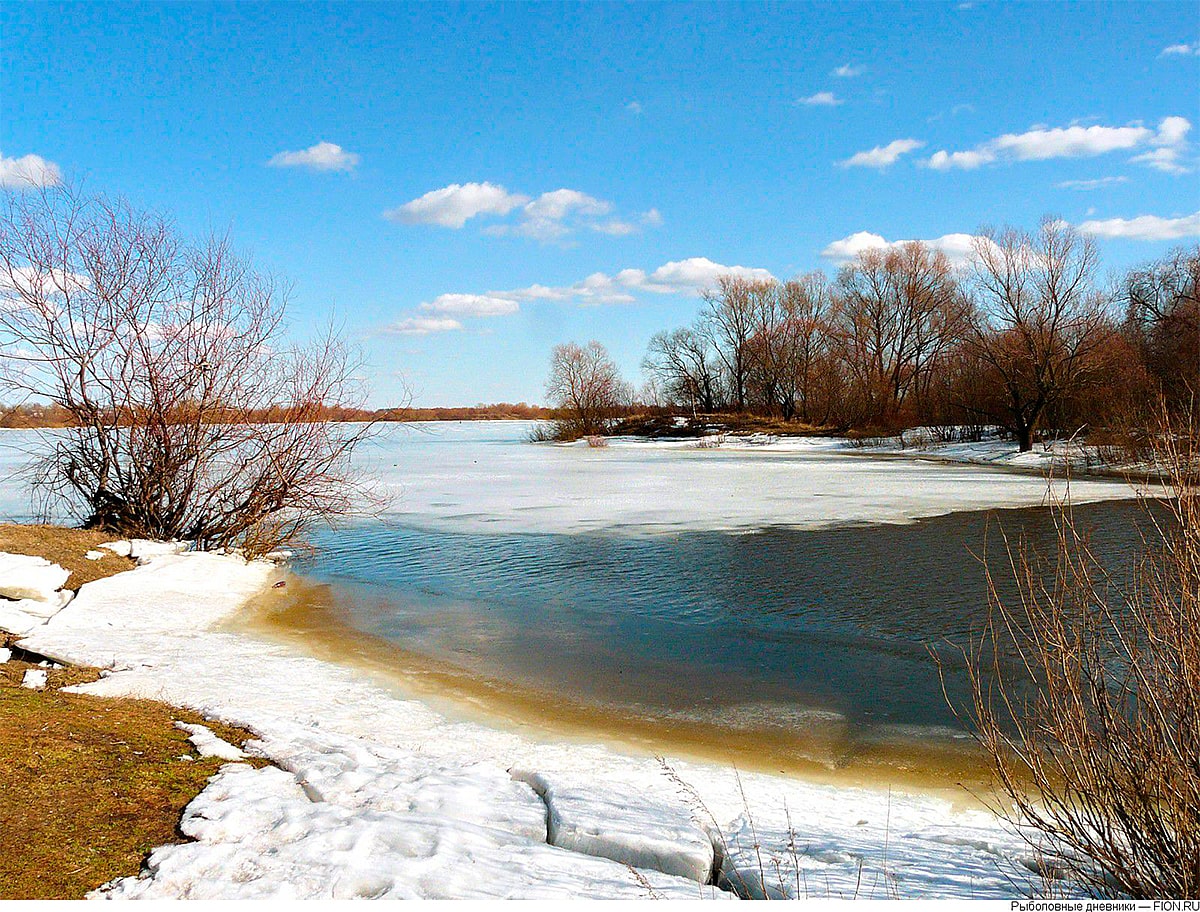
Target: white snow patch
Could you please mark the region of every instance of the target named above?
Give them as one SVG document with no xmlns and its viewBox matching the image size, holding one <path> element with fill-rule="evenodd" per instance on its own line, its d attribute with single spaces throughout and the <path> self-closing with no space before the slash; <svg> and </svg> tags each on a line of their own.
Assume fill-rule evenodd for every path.
<svg viewBox="0 0 1200 912">
<path fill-rule="evenodd" d="M 44 688 L 47 683 L 48 673 L 45 669 L 39 668 L 34 669 L 27 669 L 24 675 L 21 686 L 28 689 L 40 690 Z"/>
<path fill-rule="evenodd" d="M 85 552 L 85 559 L 93 561 L 103 559 L 105 555 L 104 551 L 91 549 Z"/>
<path fill-rule="evenodd" d="M 417 812 L 395 812 L 313 800 L 291 775 L 272 766 L 256 770 L 240 763 L 225 766 L 185 812 L 180 829 L 198 842 L 155 849 L 142 876 L 117 880 L 91 895 L 98 898 L 285 899 L 421 898 L 426 899 L 565 899 L 577 896 L 636 899 L 647 892 L 625 867 L 566 852 L 494 827 Z M 643 876 L 657 894 L 678 898 L 698 898 L 701 894 L 697 884 L 647 871 Z"/>
<path fill-rule="evenodd" d="M 159 557 L 180 554 L 188 550 L 189 545 L 185 542 L 163 542 L 141 539 L 135 539 L 130 542 L 130 552 L 128 556 L 132 557 L 140 564 L 146 564 Z"/>
<path fill-rule="evenodd" d="M 245 759 L 246 755 L 241 749 L 218 737 L 207 726 L 176 721 L 175 727 L 189 734 L 188 739 L 201 757 L 216 757 L 232 761 Z"/>
<path fill-rule="evenodd" d="M 550 843 L 569 850 L 707 883 L 713 871 L 714 853 L 711 837 L 693 820 L 690 810 L 681 803 L 664 801 L 662 796 L 653 797 L 634 790 L 590 782 L 585 785 L 534 772 L 513 771 L 513 778 L 527 783 L 542 797 L 548 810 L 548 835 Z"/>
<path fill-rule="evenodd" d="M 132 553 L 132 543 L 126 540 L 121 540 L 99 544 L 99 548 L 108 550 L 121 557 L 130 557 Z"/>
<path fill-rule="evenodd" d="M 58 592 L 67 580 L 71 572 L 41 557 L 0 552 L 0 597 L 15 600 L 34 600 L 46 602 L 54 600 Z"/>
<path fill-rule="evenodd" d="M 12 655 L 11 649 L 5 648 L 0 648 L 0 664 L 7 663 L 10 659 Z"/>
</svg>

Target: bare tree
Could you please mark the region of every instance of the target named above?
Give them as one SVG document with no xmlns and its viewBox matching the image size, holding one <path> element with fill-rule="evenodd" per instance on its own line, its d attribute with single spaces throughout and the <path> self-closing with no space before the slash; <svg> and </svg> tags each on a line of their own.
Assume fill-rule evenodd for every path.
<svg viewBox="0 0 1200 912">
<path fill-rule="evenodd" d="M 1176 413 L 1190 409 L 1195 419 L 1200 417 L 1200 247 L 1176 249 L 1160 260 L 1130 272 L 1125 280 L 1126 330 L 1132 337 L 1151 376 L 1155 379 L 1171 410 Z"/>
<path fill-rule="evenodd" d="M 894 424 L 911 393 L 922 391 L 938 358 L 962 337 L 969 309 L 945 255 L 917 241 L 895 248 L 865 250 L 838 275 L 837 341 L 845 364 L 854 380 L 861 411 L 860 420 Z"/>
<path fill-rule="evenodd" d="M 750 342 L 755 330 L 755 317 L 756 299 L 771 283 L 746 279 L 731 275 L 718 277 L 716 289 L 703 292 L 705 309 L 702 315 L 702 324 L 714 341 L 717 354 L 728 374 L 733 407 L 739 412 L 745 410 L 747 403 L 747 385 L 751 364 Z"/>
<path fill-rule="evenodd" d="M 306 347 L 288 344 L 284 328 L 286 295 L 277 282 L 258 273 L 221 238 L 194 245 L 184 240 L 164 218 L 103 198 L 85 198 L 66 188 L 6 196 L 0 230 L 0 346 L 5 354 L 0 379 L 9 391 L 52 403 L 69 413 L 72 426 L 48 436 L 52 447 L 34 476 L 41 492 L 63 498 L 86 525 L 126 536 L 191 540 L 200 548 L 239 546 L 253 553 L 268 550 L 351 510 L 360 491 L 350 474 L 349 457 L 370 427 L 323 421 L 328 405 L 343 405 L 357 397 L 350 354 L 332 331 Z"/>
<path fill-rule="evenodd" d="M 777 343 L 782 353 L 778 359 L 781 369 L 778 385 L 780 406 L 784 419 L 798 417 L 805 422 L 826 421 L 831 403 L 829 352 L 830 318 L 832 311 L 832 300 L 826 277 L 817 271 L 778 285 L 780 323 L 777 332 Z"/>
<path fill-rule="evenodd" d="M 1094 284 L 1099 258 L 1094 244 L 1061 221 L 1047 218 L 1033 235 L 1011 228 L 998 233 L 985 228 L 975 243 L 974 289 L 981 306 L 971 334 L 972 343 L 992 374 L 994 386 L 1002 391 L 1002 407 L 994 417 L 1011 430 L 1023 452 L 1031 449 L 1041 419 L 1062 398 L 1088 385 L 1095 376 L 1093 354 L 1102 347 L 1111 330 L 1105 303 Z"/>
<path fill-rule="evenodd" d="M 574 439 L 584 436 L 607 434 L 612 422 L 629 402 L 632 394 L 603 345 L 593 339 L 585 346 L 569 343 L 556 346 L 552 352 L 551 369 L 547 385 L 547 395 L 551 404 L 565 414 L 555 429 L 555 436 L 560 439 Z"/>
<path fill-rule="evenodd" d="M 667 395 L 675 402 L 689 406 L 694 418 L 698 412 L 711 413 L 716 409 L 721 399 L 721 382 L 710 338 L 701 332 L 690 328 L 681 328 L 673 331 L 661 331 L 651 338 L 643 366 L 662 386 Z"/>
</svg>

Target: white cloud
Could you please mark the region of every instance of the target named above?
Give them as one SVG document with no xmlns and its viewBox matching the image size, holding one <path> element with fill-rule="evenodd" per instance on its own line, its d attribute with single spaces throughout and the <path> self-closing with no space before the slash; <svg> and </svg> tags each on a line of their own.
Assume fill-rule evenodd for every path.
<svg viewBox="0 0 1200 912">
<path fill-rule="evenodd" d="M 1129 161 L 1146 165 L 1157 170 L 1172 174 L 1182 174 L 1190 172 L 1188 168 L 1179 163 L 1180 153 L 1178 149 L 1162 147 L 1152 150 L 1133 157 Z"/>
<path fill-rule="evenodd" d="M 614 235 L 631 234 L 639 231 L 639 223 L 623 218 L 599 220 L 613 211 L 613 204 L 578 190 L 563 188 L 543 193 L 535 198 L 510 192 L 502 186 L 486 183 L 453 184 L 426 194 L 384 214 L 387 219 L 414 224 L 430 224 L 459 229 L 470 219 L 480 215 L 506 216 L 516 211 L 519 216 L 518 220 L 487 226 L 482 233 L 493 236 L 524 236 L 547 243 L 561 241 L 583 227 Z M 641 218 L 640 224 L 655 224 L 654 219 L 662 220 L 654 209 Z"/>
<path fill-rule="evenodd" d="M 877 146 L 870 150 L 858 153 L 839 163 L 843 167 L 858 167 L 885 168 L 896 162 L 899 157 L 924 146 L 923 142 L 913 139 L 898 139 L 885 146 Z"/>
<path fill-rule="evenodd" d="M 663 218 L 660 212 L 656 208 L 652 208 L 641 214 L 640 219 L 641 223 L 648 227 L 660 227 L 663 223 Z"/>
<path fill-rule="evenodd" d="M 302 167 L 317 171 L 351 171 L 358 165 L 360 158 L 357 154 L 345 151 L 341 146 L 325 141 L 321 141 L 308 148 L 300 151 L 286 151 L 278 153 L 268 161 L 268 165 L 274 167 Z"/>
<path fill-rule="evenodd" d="M 1055 187 L 1061 189 L 1071 189 L 1085 191 L 1094 190 L 1113 185 L 1126 183 L 1130 180 L 1124 176 L 1107 176 L 1102 178 L 1090 179 L 1067 180 L 1056 183 Z"/>
<path fill-rule="evenodd" d="M 639 101 L 634 100 L 625 105 L 625 109 L 629 112 L 635 115 L 641 115 L 643 112 L 643 107 Z"/>
<path fill-rule="evenodd" d="M 12 189 L 30 189 L 55 186 L 61 184 L 61 173 L 58 165 L 34 154 L 28 154 L 18 158 L 11 158 L 0 155 L 0 187 Z"/>
<path fill-rule="evenodd" d="M 36 297 L 48 297 L 91 287 L 91 280 L 85 275 L 56 268 L 47 268 L 27 265 L 13 267 L 10 273 L 0 274 L 0 291 L 24 293 Z"/>
<path fill-rule="evenodd" d="M 1161 122 L 1157 131 L 1138 125 L 1115 127 L 1099 125 L 1086 126 L 1076 125 L 1059 128 L 1036 127 L 1020 134 L 1010 133 L 982 143 L 972 149 L 952 152 L 939 149 L 925 163 L 935 170 L 963 169 L 969 170 L 998 161 L 1029 161 L 1100 156 L 1117 151 L 1129 151 L 1149 146 L 1170 150 L 1149 153 L 1135 157 L 1132 161 L 1144 161 L 1163 170 L 1173 170 L 1180 167 L 1176 161 L 1192 125 L 1183 117 L 1167 117 Z"/>
<path fill-rule="evenodd" d="M 426 312 L 435 314 L 468 317 L 483 317 L 511 315 L 520 309 L 516 301 L 509 298 L 487 295 L 459 294 L 442 294 L 430 302 L 421 304 L 420 309 Z"/>
<path fill-rule="evenodd" d="M 913 241 L 910 240 L 888 241 L 880 235 L 865 231 L 860 231 L 829 244 L 821 252 L 821 256 L 839 263 L 844 263 L 854 259 L 865 250 L 874 249 L 894 249 Z M 932 239 L 923 240 L 920 242 L 935 250 L 941 251 L 954 266 L 964 266 L 973 254 L 977 236 L 963 233 L 951 233 Z"/>
<path fill-rule="evenodd" d="M 1130 162 L 1141 163 L 1160 171 L 1173 174 L 1189 173 L 1190 169 L 1179 162 L 1188 147 L 1187 136 L 1191 128 L 1190 122 L 1182 117 L 1166 117 L 1160 124 L 1157 134 L 1149 141 L 1154 148 L 1149 151 L 1133 157 Z"/>
<path fill-rule="evenodd" d="M 858 76 L 865 72 L 866 66 L 857 66 L 846 64 L 835 68 L 830 74 L 840 78 L 850 78 Z"/>
<path fill-rule="evenodd" d="M 1191 44 L 1183 43 L 1168 46 L 1161 51 L 1159 56 L 1200 56 L 1200 41 Z"/>
<path fill-rule="evenodd" d="M 612 204 L 576 190 L 563 188 L 545 193 L 525 206 L 524 212 L 530 219 L 542 219 L 561 220 L 573 211 L 583 215 L 603 215 L 612 210 Z"/>
<path fill-rule="evenodd" d="M 625 236 L 639 232 L 638 226 L 632 223 L 618 219 L 613 219 L 606 222 L 595 223 L 591 225 L 592 230 L 602 233 L 615 236 Z"/>
<path fill-rule="evenodd" d="M 502 316 L 517 313 L 520 301 L 549 301 L 584 305 L 631 304 L 644 294 L 674 294 L 697 295 L 703 290 L 714 286 L 719 276 L 730 275 L 753 280 L 769 280 L 774 277 L 767 269 L 736 265 L 725 266 L 702 256 L 665 263 L 651 272 L 635 268 L 623 269 L 612 275 L 597 271 L 571 285 L 557 287 L 540 284 L 504 291 L 489 291 L 482 295 L 462 294 L 443 294 L 420 307 L 426 313 L 459 317 Z M 409 333 L 439 331 L 425 328 L 428 319 L 419 317 L 394 324 L 387 331 Z M 446 329 L 456 329 L 460 326 L 450 326 Z"/>
<path fill-rule="evenodd" d="M 1178 146 L 1184 143 L 1191 128 L 1190 122 L 1185 118 L 1178 116 L 1171 116 L 1163 119 L 1160 123 L 1157 135 L 1151 144 L 1162 146 Z"/>
<path fill-rule="evenodd" d="M 1183 238 L 1200 236 L 1200 210 L 1192 215 L 1176 218 L 1166 218 L 1150 215 L 1139 216 L 1131 219 L 1116 218 L 1083 222 L 1078 227 L 1081 232 L 1105 238 L 1114 238 L 1151 241 L 1175 240 Z"/>
<path fill-rule="evenodd" d="M 927 162 L 928 166 L 937 170 L 944 170 L 952 168 L 971 170 L 994 160 L 995 156 L 989 152 L 979 151 L 960 151 L 951 153 L 941 150 L 932 155 Z"/>
<path fill-rule="evenodd" d="M 843 100 L 836 97 L 832 92 L 827 91 L 823 91 L 807 97 L 797 99 L 797 104 L 808 106 L 835 106 L 843 104 Z"/>
<path fill-rule="evenodd" d="M 445 332 L 458 331 L 463 328 L 459 321 L 451 318 L 425 317 L 418 316 L 402 319 L 384 328 L 383 332 L 387 334 L 408 335 L 415 335 L 419 336 Z"/>
<path fill-rule="evenodd" d="M 528 202 L 528 196 L 509 193 L 504 187 L 484 182 L 480 183 L 453 184 L 431 191 L 399 207 L 386 211 L 383 216 L 389 220 L 412 224 L 429 224 L 456 229 L 462 228 L 467 220 L 483 214 L 506 215 L 514 209 Z"/>
<path fill-rule="evenodd" d="M 693 257 L 684 260 L 668 262 L 651 273 L 644 285 L 631 285 L 662 293 L 697 292 L 713 286 L 719 277 L 728 275 L 751 280 L 769 280 L 774 277 L 767 269 L 739 266 L 726 266 L 702 257 Z"/>
</svg>

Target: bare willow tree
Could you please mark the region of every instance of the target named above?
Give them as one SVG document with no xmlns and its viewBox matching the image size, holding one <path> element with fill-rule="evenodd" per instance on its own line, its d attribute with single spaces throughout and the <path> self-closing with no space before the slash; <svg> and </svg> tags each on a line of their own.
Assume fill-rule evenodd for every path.
<svg viewBox="0 0 1200 912">
<path fill-rule="evenodd" d="M 733 407 L 740 412 L 747 407 L 747 388 L 751 364 L 750 341 L 755 332 L 757 303 L 760 296 L 768 291 L 773 283 L 769 281 L 752 280 L 734 275 L 724 275 L 717 278 L 716 288 L 703 291 L 704 309 L 701 316 L 701 328 L 713 339 L 716 352 L 728 376 Z"/>
<path fill-rule="evenodd" d="M 1200 281 L 1200 245 L 1189 248 L 1178 248 L 1161 259 L 1129 273 L 1125 279 L 1123 295 L 1126 306 L 1126 330 L 1139 350 L 1142 359 L 1173 413 L 1191 411 L 1194 420 L 1200 420 Z"/>
<path fill-rule="evenodd" d="M 1153 515 L 1140 560 L 1129 578 L 1115 578 L 1064 507 L 1057 513 L 1059 537 L 1056 553 L 1047 560 L 1023 547 L 1010 551 L 1018 595 L 1008 598 L 991 579 L 992 609 L 988 630 L 967 665 L 974 697 L 970 714 L 980 741 L 994 762 L 1003 798 L 994 808 L 1016 825 L 1050 870 L 1100 896 L 1200 899 L 1200 425 L 1173 430 L 1168 426 L 1156 437 L 1160 464 L 1168 469 L 1172 484 L 1165 517 Z"/>
<path fill-rule="evenodd" d="M 594 340 L 585 346 L 569 343 L 556 346 L 552 354 L 550 375 L 547 384 L 547 395 L 551 404 L 563 414 L 556 423 L 553 436 L 559 439 L 576 439 L 583 436 L 604 435 L 632 397 L 631 389 L 620 376 L 619 370 L 602 344 Z"/>
<path fill-rule="evenodd" d="M 836 317 L 837 343 L 860 402 L 860 420 L 893 424 L 912 395 L 925 389 L 937 360 L 962 337 L 970 309 L 946 256 L 920 242 L 909 242 L 897 248 L 864 250 L 840 271 L 837 282 L 839 305 Z"/>
<path fill-rule="evenodd" d="M 1093 242 L 1059 220 L 1046 218 L 1035 234 L 1009 228 L 999 233 L 985 228 L 975 242 L 974 289 L 981 305 L 970 337 L 977 353 L 993 377 L 992 386 L 1002 392 L 995 418 L 1015 435 L 1021 452 L 1031 450 L 1041 420 L 1060 400 L 1087 387 L 1097 376 L 1095 355 L 1103 349 L 1112 330 L 1104 299 L 1094 287 L 1099 257 Z"/>
<path fill-rule="evenodd" d="M 688 404 L 694 418 L 699 413 L 713 413 L 723 402 L 723 386 L 711 339 L 708 335 L 695 329 L 685 327 L 670 331 L 657 332 L 650 340 L 643 367 L 661 386 L 664 393 L 674 402 Z"/>
<path fill-rule="evenodd" d="M 120 202 L 58 188 L 6 196 L 0 231 L 0 380 L 8 391 L 56 405 L 70 415 L 70 427 L 48 434 L 49 450 L 35 472 L 35 485 L 46 496 L 63 499 L 87 526 L 127 536 L 190 540 L 200 548 L 241 547 L 252 553 L 265 551 L 352 510 L 362 490 L 351 473 L 350 456 L 370 427 L 324 421 L 328 406 L 350 404 L 358 397 L 351 354 L 331 330 L 306 347 L 289 344 L 285 324 L 286 295 L 278 282 L 257 272 L 221 238 L 190 244 L 163 218 Z"/>
</svg>

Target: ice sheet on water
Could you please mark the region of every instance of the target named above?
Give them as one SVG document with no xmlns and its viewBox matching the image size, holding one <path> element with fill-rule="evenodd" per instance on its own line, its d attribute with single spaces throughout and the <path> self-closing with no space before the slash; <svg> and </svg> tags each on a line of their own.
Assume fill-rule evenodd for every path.
<svg viewBox="0 0 1200 912">
<path fill-rule="evenodd" d="M 809 528 L 848 523 L 902 522 L 961 510 L 1038 505 L 1046 500 L 1047 482 L 1036 475 L 1015 474 L 976 463 L 958 465 L 920 460 L 920 451 L 909 451 L 910 458 L 891 458 L 850 449 L 844 440 L 829 438 L 772 438 L 751 443 L 728 437 L 720 447 L 698 448 L 695 440 L 653 441 L 620 437 L 604 448 L 528 443 L 532 422 L 487 421 L 384 425 L 380 435 L 355 454 L 356 467 L 378 476 L 382 493 L 394 497 L 389 516 L 403 522 L 467 531 L 645 534 L 692 530 L 745 531 L 777 526 Z M 37 432 L 0 430 L 0 479 L 41 446 Z M 1131 497 L 1134 492 L 1121 481 L 1075 481 L 1070 488 L 1074 502 Z M 20 483 L 0 484 L 0 517 L 29 517 L 29 493 Z M 995 462 L 996 442 L 986 441 L 949 448 L 944 455 L 968 462 Z"/>
<path fill-rule="evenodd" d="M 463 531 L 647 534 L 691 530 L 744 531 L 780 526 L 811 528 L 849 523 L 905 522 L 961 510 L 1041 505 L 1047 501 L 1048 483 L 1038 475 L 1012 473 L 981 465 L 955 465 L 917 459 L 874 456 L 848 450 L 844 441 L 818 438 L 781 440 L 769 445 L 698 449 L 693 441 L 655 441 L 621 438 L 602 448 L 527 443 L 524 422 L 443 423 L 416 431 L 390 427 L 361 458 L 381 477 L 384 489 L 395 497 L 389 512 L 398 521 Z M 1135 492 L 1122 482 L 1076 481 L 1070 487 L 1076 503 L 1132 497 Z"/>
</svg>

